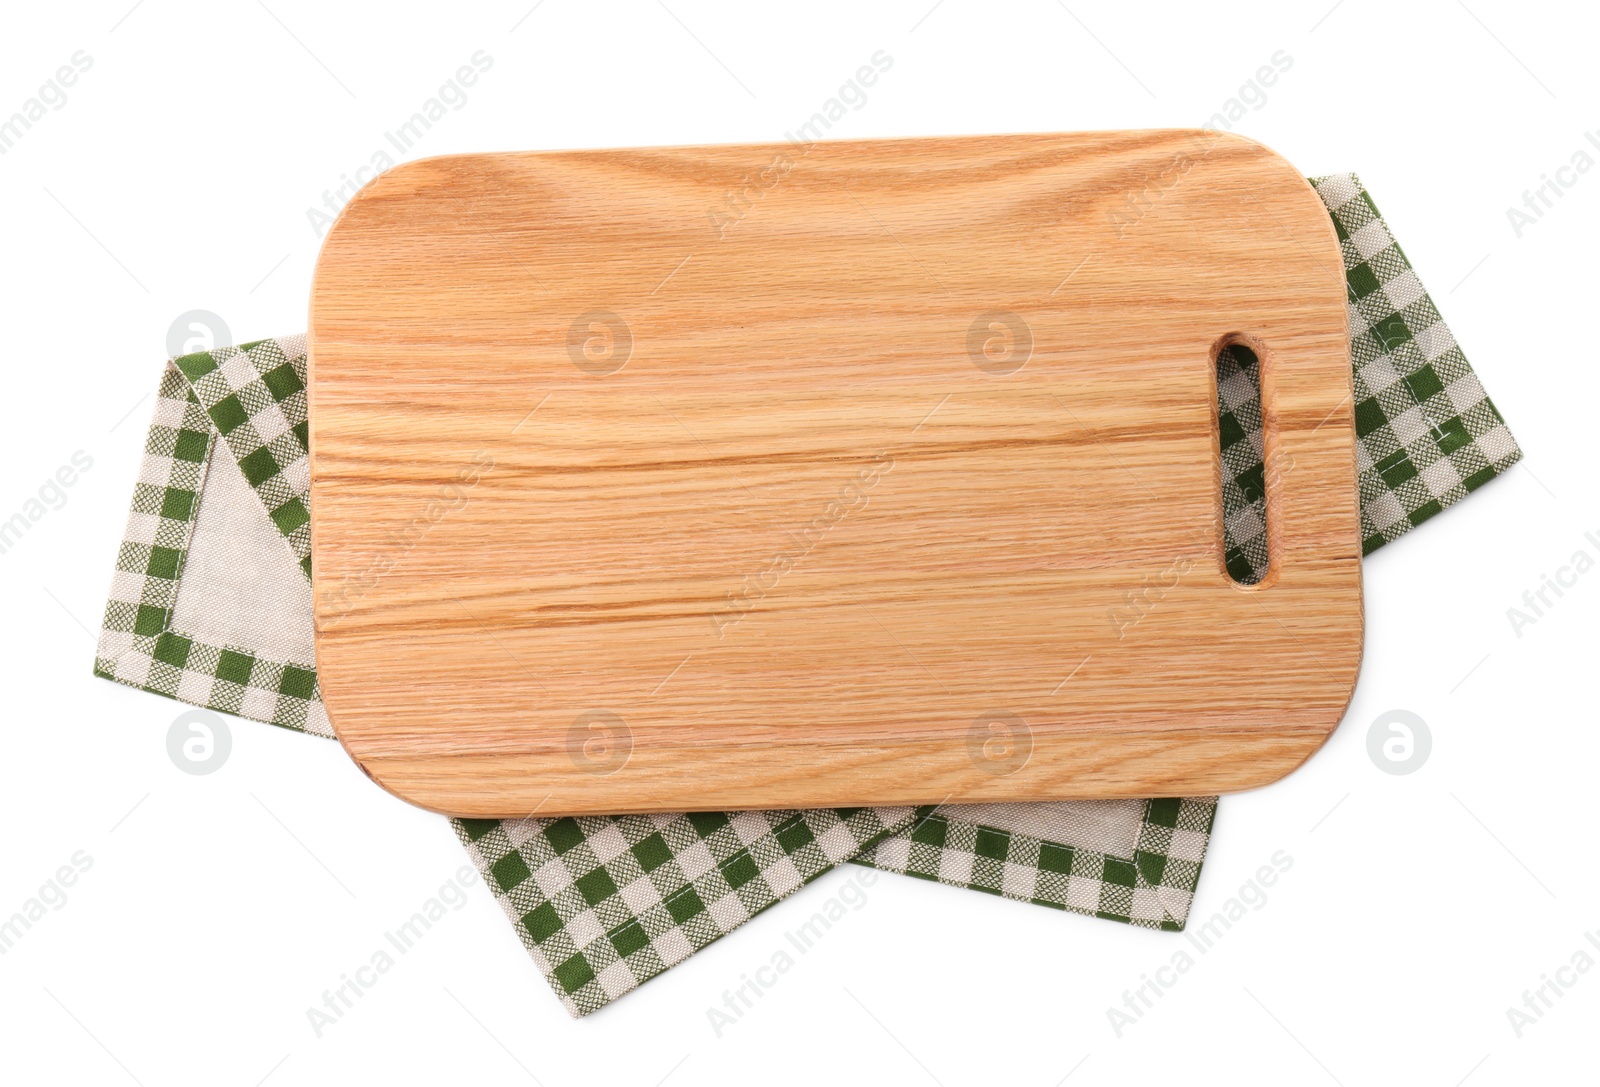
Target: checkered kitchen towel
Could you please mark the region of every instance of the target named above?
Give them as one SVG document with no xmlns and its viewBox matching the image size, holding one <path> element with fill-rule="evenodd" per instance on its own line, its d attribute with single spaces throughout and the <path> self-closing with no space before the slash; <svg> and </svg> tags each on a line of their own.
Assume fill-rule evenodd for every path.
<svg viewBox="0 0 1600 1087">
<path fill-rule="evenodd" d="M 903 808 L 455 821 L 455 829 L 559 997 L 575 1015 L 594 1010 L 693 953 L 837 863 L 850 859 L 930 879 L 1150 927 L 1182 928 L 1207 844 L 1216 798 L 952 807 L 933 814 Z M 96 674 L 196 704 L 324 736 L 332 735 L 317 692 L 311 645 L 303 336 L 174 358 L 165 370 L 97 652 Z M 1364 528 L 1369 551 L 1449 505 L 1517 460 L 1518 450 L 1353 174 L 1315 182 L 1339 227 L 1351 289 Z M 1250 358 L 1244 353 L 1228 358 L 1219 388 L 1229 474 L 1229 561 L 1237 576 L 1261 569 L 1259 408 L 1250 393 Z M 229 456 L 214 457 L 219 437 Z"/>
</svg>

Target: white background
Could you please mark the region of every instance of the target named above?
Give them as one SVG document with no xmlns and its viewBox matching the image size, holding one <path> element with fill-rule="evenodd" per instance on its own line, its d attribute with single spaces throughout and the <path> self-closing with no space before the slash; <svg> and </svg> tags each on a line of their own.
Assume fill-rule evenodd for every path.
<svg viewBox="0 0 1600 1087">
<path fill-rule="evenodd" d="M 1595 248 L 1600 170 L 1586 175 L 1518 239 L 1505 210 L 1570 159 L 1599 120 L 1593 14 L 1499 0 L 1199 5 L 965 1 L 759 5 L 680 0 L 599 6 L 562 1 L 340 8 L 304 0 L 7 5 L 0 34 L 0 117 L 18 107 L 79 49 L 94 60 L 67 98 L 0 158 L 5 389 L 0 519 L 11 516 L 78 449 L 94 466 L 0 562 L 5 680 L 0 915 L 10 915 L 80 849 L 94 866 L 0 961 L 0 1077 L 13 1082 L 257 1084 L 455 1081 L 564 1084 L 860 1081 L 1093 1085 L 1135 1082 L 1505 1084 L 1593 1081 L 1600 969 L 1585 975 L 1519 1039 L 1505 1013 L 1600 931 L 1600 869 L 1594 857 L 1598 571 L 1587 575 L 1519 638 L 1506 612 L 1600 530 L 1595 469 Z M 478 49 L 494 66 L 412 153 L 773 140 L 806 119 L 879 49 L 895 63 L 830 135 L 854 137 L 1201 125 L 1282 49 L 1294 63 L 1236 129 L 1276 148 L 1307 174 L 1358 170 L 1528 455 L 1525 464 L 1368 561 L 1366 662 L 1349 716 L 1324 751 L 1280 785 L 1223 801 L 1193 916 L 1209 917 L 1278 849 L 1294 860 L 1263 906 L 1238 924 L 1119 1039 L 1106 1012 L 1185 945 L 1182 938 L 889 875 L 720 1039 L 705 1011 L 784 945 L 784 935 L 863 870 L 847 866 L 595 1016 L 570 1021 L 483 885 L 319 1040 L 305 1014 L 466 861 L 444 820 L 397 802 L 366 781 L 336 744 L 236 719 L 230 761 L 210 777 L 180 774 L 165 751 L 178 704 L 90 677 L 92 649 L 171 322 L 193 307 L 221 313 L 237 341 L 301 330 L 318 239 L 305 216 Z M 1365 751 L 1368 724 L 1396 707 L 1420 713 L 1432 727 L 1432 758 L 1409 777 L 1380 773 Z"/>
</svg>

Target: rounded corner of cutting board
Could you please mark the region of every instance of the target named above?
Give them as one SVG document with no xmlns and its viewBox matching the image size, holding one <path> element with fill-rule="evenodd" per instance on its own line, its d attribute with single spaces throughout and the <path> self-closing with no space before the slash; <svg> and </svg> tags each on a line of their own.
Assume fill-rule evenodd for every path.
<svg viewBox="0 0 1600 1087">
<path fill-rule="evenodd" d="M 477 804 L 478 794 L 472 790 L 446 787 L 442 790 L 403 768 L 391 773 L 388 766 L 393 760 L 376 757 L 370 759 L 351 747 L 335 726 L 335 735 L 351 760 L 372 783 L 389 795 L 406 804 L 450 818 L 515 818 L 511 813 L 484 810 Z"/>
<path fill-rule="evenodd" d="M 1355 589 L 1357 622 L 1355 632 L 1355 643 L 1348 655 L 1333 665 L 1340 674 L 1339 681 L 1344 693 L 1336 709 L 1328 712 L 1325 725 L 1296 737 L 1293 742 L 1284 744 L 1286 757 L 1269 761 L 1261 760 L 1256 763 L 1261 772 L 1253 775 L 1233 775 L 1234 782 L 1214 790 L 1222 794 L 1244 793 L 1274 785 L 1286 779 L 1298 771 L 1323 749 L 1342 725 L 1354 696 L 1364 658 L 1364 591 L 1359 572 L 1359 557 Z"/>
<path fill-rule="evenodd" d="M 458 152 L 428 156 L 403 162 L 379 173 L 362 184 L 337 213 L 321 241 L 313 270 L 310 312 L 315 315 L 320 276 L 326 260 L 346 242 L 346 237 L 370 212 L 375 201 L 390 196 L 392 192 L 413 184 L 413 178 L 419 175 L 424 179 L 441 176 L 449 172 L 442 167 L 452 160 L 481 161 L 492 156 L 480 153 Z"/>
<path fill-rule="evenodd" d="M 1203 153 L 1208 155 L 1219 145 L 1231 145 L 1241 151 L 1268 162 L 1286 177 L 1300 183 L 1306 183 L 1305 176 L 1283 155 L 1262 141 L 1240 133 L 1222 131 L 1201 127 L 1171 130 L 1206 148 Z"/>
<path fill-rule="evenodd" d="M 1169 130 L 1203 146 L 1202 156 L 1207 157 L 1220 145 L 1231 145 L 1240 151 L 1263 163 L 1269 163 L 1273 171 L 1281 176 L 1284 182 L 1305 194 L 1302 211 L 1307 222 L 1295 225 L 1317 228 L 1337 257 L 1339 244 L 1332 220 L 1307 177 L 1288 158 L 1263 141 L 1235 132 L 1227 132 L 1201 127 Z"/>
</svg>

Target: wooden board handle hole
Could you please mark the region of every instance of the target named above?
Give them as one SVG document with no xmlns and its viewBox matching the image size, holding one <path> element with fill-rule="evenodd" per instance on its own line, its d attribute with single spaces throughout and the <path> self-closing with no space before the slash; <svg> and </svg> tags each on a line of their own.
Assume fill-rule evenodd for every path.
<svg viewBox="0 0 1600 1087">
<path fill-rule="evenodd" d="M 1262 371 L 1266 353 L 1256 340 L 1237 333 L 1221 337 L 1212 355 L 1216 395 L 1216 440 L 1218 448 L 1219 479 L 1217 520 L 1225 570 L 1235 584 L 1247 588 L 1263 586 L 1276 570 L 1276 493 L 1271 466 L 1277 462 L 1277 432 L 1268 397 L 1264 397 Z M 1248 514 L 1236 514 L 1232 525 L 1223 518 L 1224 498 L 1234 488 L 1248 503 Z"/>
</svg>

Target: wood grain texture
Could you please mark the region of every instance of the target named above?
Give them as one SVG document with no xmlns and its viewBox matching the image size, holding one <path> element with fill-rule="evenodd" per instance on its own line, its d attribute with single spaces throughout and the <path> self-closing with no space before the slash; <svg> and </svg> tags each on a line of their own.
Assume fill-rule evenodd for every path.
<svg viewBox="0 0 1600 1087">
<path fill-rule="evenodd" d="M 1350 699 L 1361 652 L 1360 550 L 1344 280 L 1335 231 L 1313 190 L 1289 164 L 1257 143 L 1204 131 L 1163 131 L 457 156 L 404 164 L 363 188 L 330 231 L 317 265 L 311 309 L 310 408 L 317 655 L 322 694 L 340 740 L 373 778 L 404 799 L 449 814 L 487 816 L 1208 794 L 1258 786 L 1284 775 L 1323 743 Z M 1238 587 L 1223 568 L 1213 355 L 1227 338 L 1247 340 L 1262 356 L 1271 572 L 1259 586 Z"/>
</svg>

